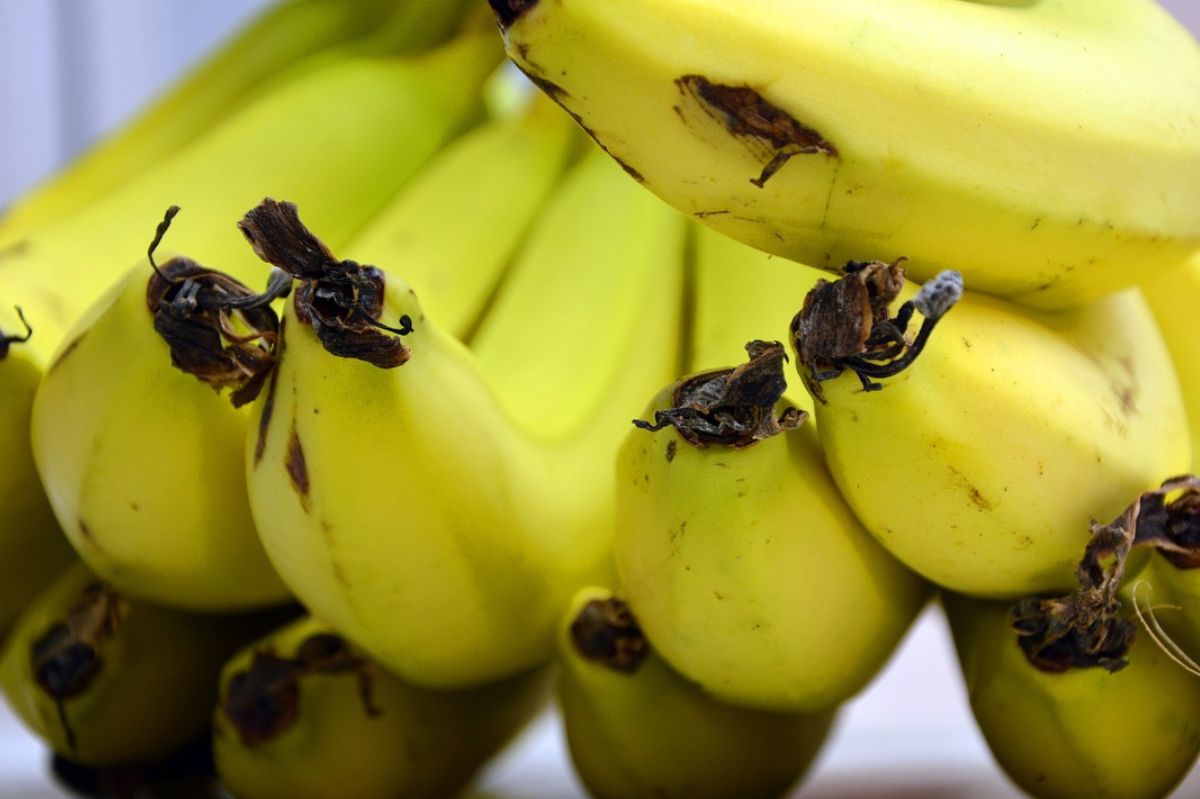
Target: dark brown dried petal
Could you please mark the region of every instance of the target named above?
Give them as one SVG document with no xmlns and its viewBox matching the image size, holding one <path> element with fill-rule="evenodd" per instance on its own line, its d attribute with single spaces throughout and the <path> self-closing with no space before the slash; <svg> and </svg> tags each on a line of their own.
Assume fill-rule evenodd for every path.
<svg viewBox="0 0 1200 799">
<path fill-rule="evenodd" d="M 773 414 L 786 388 L 783 365 L 787 358 L 781 343 L 756 340 L 746 344 L 749 360 L 736 368 L 702 373 L 682 381 L 673 395 L 674 408 L 655 411 L 653 423 L 635 419 L 635 426 L 653 432 L 672 425 L 686 442 L 699 447 L 715 444 L 733 447 L 744 447 L 802 425 L 807 413 L 793 408 L 786 409 L 777 419 Z"/>
<path fill-rule="evenodd" d="M 586 659 L 600 662 L 609 668 L 619 672 L 630 673 L 636 672 L 649 652 L 649 644 L 627 604 L 622 600 L 613 597 L 605 600 L 592 600 L 585 605 L 570 625 L 570 635 L 573 643 L 580 655 Z"/>
</svg>

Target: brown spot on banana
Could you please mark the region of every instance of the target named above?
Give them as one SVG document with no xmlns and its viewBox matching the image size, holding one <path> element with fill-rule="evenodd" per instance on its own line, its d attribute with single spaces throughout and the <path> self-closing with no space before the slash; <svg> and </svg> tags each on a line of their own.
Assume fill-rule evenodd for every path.
<svg viewBox="0 0 1200 799">
<path fill-rule="evenodd" d="M 837 158 L 839 154 L 835 146 L 814 129 L 800 122 L 787 112 L 770 103 L 751 87 L 714 83 L 703 75 L 691 74 L 678 78 L 676 82 L 682 94 L 695 100 L 708 115 L 722 123 L 733 137 L 744 142 L 754 150 L 769 155 L 768 161 L 757 178 L 751 178 L 750 182 L 760 188 L 794 155 L 819 154 Z"/>
<path fill-rule="evenodd" d="M 309 506 L 309 498 L 310 482 L 303 448 L 294 424 L 290 431 L 285 458 L 285 464 L 292 486 L 300 496 L 302 504 L 307 513 Z"/>
</svg>

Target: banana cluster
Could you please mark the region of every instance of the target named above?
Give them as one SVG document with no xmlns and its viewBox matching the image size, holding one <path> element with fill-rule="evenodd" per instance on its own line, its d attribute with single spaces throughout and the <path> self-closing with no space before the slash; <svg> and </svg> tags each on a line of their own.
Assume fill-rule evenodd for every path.
<svg viewBox="0 0 1200 799">
<path fill-rule="evenodd" d="M 0 686 L 15 712 L 65 763 L 143 783 L 197 747 L 227 792 L 249 799 L 453 796 L 554 697 L 577 776 L 594 797 L 780 797 L 802 781 L 846 703 L 874 678 L 931 599 L 945 608 L 976 718 L 1003 771 L 1034 797 L 1166 797 L 1200 752 L 1200 479 L 1188 476 L 1200 441 L 1200 356 L 1189 314 L 1200 301 L 1200 48 L 1148 0 L 1073 2 L 714 0 L 490 0 L 491 11 L 456 0 L 289 0 L 268 12 L 124 129 L 0 216 L 0 574 Z"/>
</svg>

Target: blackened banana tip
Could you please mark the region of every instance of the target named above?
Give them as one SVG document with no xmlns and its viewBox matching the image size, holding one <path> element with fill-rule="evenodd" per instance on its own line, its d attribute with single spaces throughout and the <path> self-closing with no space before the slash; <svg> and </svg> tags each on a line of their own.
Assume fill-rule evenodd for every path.
<svg viewBox="0 0 1200 799">
<path fill-rule="evenodd" d="M 498 25 L 504 32 L 525 13 L 537 5 L 538 0 L 488 0 L 497 20 Z"/>
</svg>

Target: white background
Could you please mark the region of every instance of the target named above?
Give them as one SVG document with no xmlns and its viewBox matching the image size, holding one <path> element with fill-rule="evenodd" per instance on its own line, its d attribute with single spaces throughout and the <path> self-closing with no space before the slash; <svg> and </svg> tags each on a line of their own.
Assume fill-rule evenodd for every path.
<svg viewBox="0 0 1200 799">
<path fill-rule="evenodd" d="M 265 0 L 0 0 L 0 207 L 169 84 L 175 75 L 261 6 Z M 865 693 L 849 705 L 802 794 L 825 799 L 882 799 L 886 797 L 998 799 L 1020 796 L 995 769 L 970 716 L 954 657 L 941 616 L 933 610 L 922 617 L 887 670 Z M 479 797 L 581 797 L 563 750 L 556 719 L 547 714 L 489 771 L 479 785 Z M 35 799 L 64 796 L 45 776 L 44 751 L 0 708 L 0 797 Z M 1173 0 L 1163 3 L 1195 31 L 1200 29 L 1200 0 Z M 1194 776 L 1176 796 L 1200 796 L 1200 777 Z"/>
</svg>

